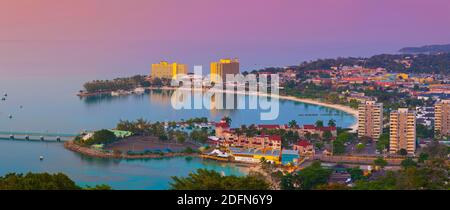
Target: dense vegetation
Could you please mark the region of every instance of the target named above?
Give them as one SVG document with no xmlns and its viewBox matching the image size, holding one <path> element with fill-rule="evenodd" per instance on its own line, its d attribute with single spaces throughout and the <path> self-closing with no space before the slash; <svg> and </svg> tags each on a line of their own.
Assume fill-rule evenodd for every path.
<svg viewBox="0 0 450 210">
<path fill-rule="evenodd" d="M 281 189 L 286 190 L 311 190 L 316 188 L 316 187 L 327 183 L 329 177 L 332 172 L 330 169 L 323 168 L 320 162 L 315 162 L 310 166 L 306 167 L 302 170 L 298 172 L 293 173 L 289 173 L 281 176 L 280 181 L 280 185 Z"/>
<path fill-rule="evenodd" d="M 450 52 L 444 52 L 446 53 L 422 54 L 380 54 L 368 58 L 358 57 L 343 57 L 324 59 L 319 59 L 312 61 L 307 61 L 295 66 L 290 66 L 288 67 L 297 71 L 300 72 L 307 70 L 318 70 L 331 69 L 331 67 L 352 66 L 356 65 L 371 68 L 385 68 L 390 71 L 395 72 L 424 73 L 439 73 L 443 74 L 450 73 Z M 257 71 L 274 73 L 282 71 L 284 68 L 274 67 L 263 68 L 265 69 L 254 70 L 250 73 L 256 73 Z M 402 60 L 408 60 L 411 62 L 411 66 L 405 65 L 400 62 Z"/>
<path fill-rule="evenodd" d="M 432 159 L 423 164 L 419 165 L 411 159 L 407 159 L 402 162 L 402 169 L 398 171 L 388 171 L 383 175 L 374 180 L 366 181 L 368 180 L 361 181 L 357 181 L 353 189 L 362 190 L 446 190 L 450 189 L 449 180 L 449 168 L 444 159 Z"/>
<path fill-rule="evenodd" d="M 406 47 L 399 50 L 400 52 L 405 53 L 410 53 L 415 54 L 420 53 L 424 54 L 431 53 L 450 53 L 450 44 L 445 44 L 447 45 L 430 45 L 419 47 Z"/>
<path fill-rule="evenodd" d="M 55 174 L 41 173 L 35 173 L 19 174 L 11 173 L 4 176 L 0 177 L 0 190 L 80 190 L 84 189 L 93 190 L 110 190 L 111 188 L 105 185 L 100 185 L 92 187 L 83 188 L 77 185 L 68 177 L 64 174 L 60 173 Z"/>
<path fill-rule="evenodd" d="M 196 172 L 190 173 L 188 177 L 172 177 L 171 189 L 178 190 L 266 190 L 270 189 L 270 185 L 264 178 L 261 174 L 255 173 L 250 173 L 249 175 L 240 177 L 238 176 L 224 176 L 219 173 L 215 171 L 203 169 L 198 169 Z"/>
<path fill-rule="evenodd" d="M 390 71 L 397 72 L 430 73 L 439 73 L 443 74 L 450 73 L 450 53 L 442 53 L 440 54 L 421 54 L 417 55 L 397 54 L 393 55 L 389 54 L 382 54 L 373 56 L 369 58 L 357 58 L 353 57 L 330 59 L 320 59 L 308 62 L 304 62 L 298 66 L 293 67 L 300 71 L 305 70 L 330 69 L 331 67 L 348 66 L 358 65 L 370 68 L 385 68 Z M 411 66 L 403 65 L 400 61 L 408 58 L 411 62 Z"/>
<path fill-rule="evenodd" d="M 84 87 L 87 92 L 97 92 L 106 91 L 127 90 L 131 90 L 137 87 L 147 87 L 151 85 L 151 83 L 150 82 L 146 80 L 146 76 L 140 75 L 135 75 L 135 76 L 123 78 L 118 78 L 111 80 L 95 80 L 84 84 Z"/>
<path fill-rule="evenodd" d="M 78 142 L 83 144 L 86 145 L 105 144 L 108 144 L 116 141 L 117 139 L 117 138 L 114 133 L 108 130 L 104 129 L 94 132 L 94 133 L 92 137 L 84 141 L 80 141 L 80 139 Z"/>
</svg>

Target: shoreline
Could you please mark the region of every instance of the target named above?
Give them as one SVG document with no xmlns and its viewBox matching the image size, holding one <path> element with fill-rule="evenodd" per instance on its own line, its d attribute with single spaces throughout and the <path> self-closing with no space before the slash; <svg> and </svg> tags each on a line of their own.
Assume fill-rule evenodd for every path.
<svg viewBox="0 0 450 210">
<path fill-rule="evenodd" d="M 258 164 L 254 163 L 250 163 L 237 161 L 219 161 L 208 158 L 202 158 L 201 154 L 193 153 L 164 153 L 164 155 L 157 154 L 135 155 L 121 154 L 119 155 L 111 153 L 108 153 L 86 147 L 81 146 L 76 144 L 72 141 L 68 141 L 64 143 L 64 148 L 70 151 L 75 152 L 79 154 L 94 158 L 111 159 L 135 160 L 144 159 L 160 159 L 165 158 L 186 157 L 199 158 L 202 160 L 212 161 L 220 163 L 230 164 L 241 169 L 244 174 L 248 174 L 253 171 L 258 172 L 262 172 L 262 171 Z"/>
<path fill-rule="evenodd" d="M 200 92 L 209 91 L 219 93 L 226 93 L 244 95 L 249 95 L 267 97 L 274 97 L 279 99 L 286 100 L 308 104 L 321 106 L 341 111 L 346 113 L 352 115 L 355 119 L 354 123 L 347 128 L 351 129 L 351 132 L 356 132 L 358 127 L 358 110 L 351 108 L 351 107 L 339 104 L 333 104 L 326 102 L 320 101 L 320 99 L 298 98 L 294 96 L 276 95 L 272 95 L 265 93 L 258 92 L 240 91 L 233 91 L 216 89 L 212 90 L 211 89 L 207 90 L 203 88 L 193 88 L 173 87 L 164 86 L 160 87 L 146 87 L 145 90 L 172 90 L 172 91 L 176 90 L 197 91 L 195 92 L 202 91 Z M 90 96 L 94 96 L 97 95 L 104 94 L 104 92 L 99 92 L 97 93 L 86 93 Z"/>
<path fill-rule="evenodd" d="M 272 95 L 265 93 L 257 92 L 239 91 L 217 90 L 213 90 L 213 92 L 224 93 L 228 93 L 244 95 L 250 95 L 268 97 L 274 97 L 279 99 L 292 101 L 297 102 L 304 103 L 321 106 L 338 110 L 346 113 L 351 115 L 355 118 L 355 122 L 347 128 L 351 129 L 351 132 L 356 132 L 358 127 L 358 111 L 348 106 L 343 105 L 339 104 L 333 104 L 326 102 L 319 101 L 319 99 L 299 98 L 292 96 L 276 95 Z M 206 91 L 203 89 L 190 88 L 165 87 L 151 87 L 147 90 L 177 90 Z"/>
<path fill-rule="evenodd" d="M 64 148 L 71 151 L 91 157 L 107 159 L 126 159 L 130 160 L 137 159 L 157 159 L 161 158 L 184 157 L 197 157 L 200 155 L 193 153 L 162 153 L 165 155 L 156 154 L 134 155 L 130 155 L 122 153 L 123 154 L 118 154 L 108 153 L 82 146 L 76 144 L 72 141 L 68 141 L 64 143 Z"/>
</svg>

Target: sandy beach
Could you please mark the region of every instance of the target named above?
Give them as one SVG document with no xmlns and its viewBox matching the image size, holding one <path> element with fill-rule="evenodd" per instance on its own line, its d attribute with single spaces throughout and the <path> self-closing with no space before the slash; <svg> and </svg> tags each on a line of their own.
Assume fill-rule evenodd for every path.
<svg viewBox="0 0 450 210">
<path fill-rule="evenodd" d="M 328 103 L 313 99 L 305 98 L 299 98 L 292 96 L 273 95 L 265 93 L 257 92 L 237 91 L 219 90 L 217 89 L 212 92 L 237 94 L 246 95 L 254 95 L 259 96 L 276 98 L 284 100 L 288 100 L 298 102 L 316 105 L 322 106 L 342 111 L 352 115 L 355 117 L 355 122 L 350 126 L 351 132 L 356 132 L 358 127 L 358 121 L 357 123 L 358 115 L 358 111 L 350 107 L 344 105 Z M 205 89 L 197 88 L 190 88 L 165 87 L 151 87 L 150 90 L 175 90 L 198 91 L 205 91 Z"/>
</svg>

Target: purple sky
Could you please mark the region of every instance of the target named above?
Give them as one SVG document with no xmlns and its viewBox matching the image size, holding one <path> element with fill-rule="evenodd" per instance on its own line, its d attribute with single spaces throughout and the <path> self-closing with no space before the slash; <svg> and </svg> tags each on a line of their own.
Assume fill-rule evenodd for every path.
<svg viewBox="0 0 450 210">
<path fill-rule="evenodd" d="M 244 71 L 266 66 L 280 66 L 297 64 L 305 60 L 327 57 L 346 56 L 365 56 L 386 52 L 396 52 L 400 47 L 450 43 L 450 2 L 446 0 L 249 0 L 74 0 L 39 0 L 35 1 L 19 0 L 0 0 L 0 72 L 12 75 L 72 75 L 88 73 L 104 77 L 112 75 L 128 75 L 132 73 L 148 73 L 150 64 L 163 59 L 185 63 L 206 65 L 211 61 L 224 57 L 239 57 Z"/>
</svg>

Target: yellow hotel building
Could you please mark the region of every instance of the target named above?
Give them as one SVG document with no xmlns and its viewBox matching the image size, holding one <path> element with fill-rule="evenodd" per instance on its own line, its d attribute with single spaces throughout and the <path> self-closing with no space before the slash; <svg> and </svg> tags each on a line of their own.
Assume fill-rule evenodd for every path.
<svg viewBox="0 0 450 210">
<path fill-rule="evenodd" d="M 188 68 L 186 64 L 171 63 L 164 61 L 159 62 L 161 63 L 153 64 L 151 66 L 151 76 L 152 78 L 156 78 L 173 79 L 178 74 L 187 74 L 188 72 Z"/>
<path fill-rule="evenodd" d="M 405 149 L 409 155 L 414 155 L 416 148 L 416 119 L 415 112 L 407 109 L 408 108 L 400 108 L 396 111 L 392 111 L 390 114 L 390 150 L 389 150 L 391 154 L 397 154 L 401 149 Z"/>
<path fill-rule="evenodd" d="M 435 132 L 437 135 L 444 136 L 450 135 L 450 100 L 443 100 L 435 104 Z"/>
<path fill-rule="evenodd" d="M 219 62 L 212 62 L 210 65 L 210 71 L 211 81 L 217 83 L 220 81 L 225 81 L 226 79 L 226 75 L 229 74 L 239 74 L 240 72 L 239 63 L 238 59 L 220 59 Z"/>
</svg>

